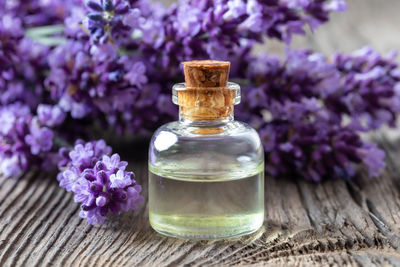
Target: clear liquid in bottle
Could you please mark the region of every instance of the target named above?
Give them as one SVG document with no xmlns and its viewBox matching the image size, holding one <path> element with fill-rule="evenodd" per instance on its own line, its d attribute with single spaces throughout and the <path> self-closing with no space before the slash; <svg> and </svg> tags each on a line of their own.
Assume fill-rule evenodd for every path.
<svg viewBox="0 0 400 267">
<path fill-rule="evenodd" d="M 263 166 L 261 171 L 254 175 L 235 179 L 229 179 L 229 174 L 211 179 L 205 177 L 188 175 L 187 179 L 174 178 L 172 174 L 167 177 L 158 175 L 149 171 L 149 211 L 150 221 L 153 228 L 163 234 L 186 238 L 199 239 L 215 239 L 248 234 L 254 232 L 262 225 L 264 218 L 264 187 Z"/>
</svg>

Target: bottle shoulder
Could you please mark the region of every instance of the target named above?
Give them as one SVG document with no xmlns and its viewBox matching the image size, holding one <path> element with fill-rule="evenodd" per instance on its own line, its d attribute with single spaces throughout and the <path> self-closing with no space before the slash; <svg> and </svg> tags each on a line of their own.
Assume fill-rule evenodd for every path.
<svg viewBox="0 0 400 267">
<path fill-rule="evenodd" d="M 181 122 L 173 122 L 163 125 L 154 133 L 149 150 L 149 167 L 151 171 L 174 174 L 181 173 L 182 176 L 187 176 L 189 173 L 197 175 L 210 175 L 214 176 L 223 173 L 228 173 L 232 177 L 240 176 L 246 173 L 259 172 L 263 167 L 264 157 L 263 148 L 259 136 L 255 130 L 245 123 L 234 121 L 213 127 L 194 127 L 191 125 L 186 125 Z"/>
<path fill-rule="evenodd" d="M 246 123 L 238 121 L 232 121 L 220 124 L 210 125 L 211 126 L 203 125 L 200 126 L 196 125 L 186 124 L 179 121 L 175 121 L 163 125 L 158 128 L 153 135 L 153 138 L 158 136 L 161 132 L 162 133 L 168 132 L 175 135 L 179 137 L 207 139 L 208 138 L 223 138 L 229 136 L 234 137 L 236 136 L 251 135 L 254 137 L 258 137 L 258 132 Z"/>
</svg>

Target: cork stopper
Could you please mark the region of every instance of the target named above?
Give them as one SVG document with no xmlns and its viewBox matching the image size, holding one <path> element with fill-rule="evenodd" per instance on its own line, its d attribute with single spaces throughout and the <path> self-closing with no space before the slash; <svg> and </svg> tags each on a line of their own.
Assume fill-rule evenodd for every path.
<svg viewBox="0 0 400 267">
<path fill-rule="evenodd" d="M 185 79 L 185 83 L 187 87 L 193 87 L 202 88 L 215 87 L 222 88 L 226 86 L 228 80 L 230 67 L 230 62 L 226 61 L 206 60 L 196 60 L 190 61 L 182 62 L 184 73 Z"/>
<path fill-rule="evenodd" d="M 173 87 L 177 92 L 177 103 L 180 107 L 181 116 L 191 121 L 195 121 L 224 120 L 233 115 L 233 108 L 239 90 L 239 86 L 228 82 L 230 62 L 226 61 L 204 60 L 195 60 L 182 63 L 185 77 L 185 83 L 183 88 Z"/>
</svg>

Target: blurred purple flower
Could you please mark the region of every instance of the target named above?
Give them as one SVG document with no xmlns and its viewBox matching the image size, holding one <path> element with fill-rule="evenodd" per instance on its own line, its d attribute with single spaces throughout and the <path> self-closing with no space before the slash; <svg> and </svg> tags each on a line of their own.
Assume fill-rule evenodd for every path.
<svg viewBox="0 0 400 267">
<path fill-rule="evenodd" d="M 147 77 L 144 75 L 146 70 L 145 65 L 141 62 L 136 62 L 131 66 L 130 71 L 125 74 L 125 79 L 131 83 L 129 84 L 136 86 L 140 88 L 143 84 L 147 82 Z"/>
<path fill-rule="evenodd" d="M 380 175 L 383 169 L 386 165 L 384 159 L 385 155 L 384 151 L 380 150 L 375 143 L 365 143 L 363 147 L 358 150 L 358 152 L 363 161 L 363 162 L 368 169 L 369 176 L 372 177 L 376 177 Z"/>
<path fill-rule="evenodd" d="M 66 116 L 64 112 L 59 108 L 61 107 L 42 104 L 40 104 L 37 109 L 38 119 L 41 125 L 52 127 L 59 125 L 63 122 Z"/>
<path fill-rule="evenodd" d="M 396 88 L 398 81 L 396 74 L 397 65 L 392 63 L 393 58 L 385 59 L 367 49 L 349 55 L 337 54 L 333 62 L 328 61 L 325 57 L 306 51 L 290 51 L 286 60 L 279 62 L 274 58 L 264 57 L 254 58 L 249 68 L 248 79 L 252 85 L 244 88 L 243 101 L 247 110 L 244 115 L 246 120 L 256 122 L 267 157 L 266 171 L 275 176 L 283 175 L 290 176 L 300 175 L 306 179 L 317 182 L 330 177 L 349 178 L 355 174 L 354 165 L 365 164 L 371 176 L 378 176 L 384 166 L 384 152 L 373 145 L 365 142 L 360 138 L 359 131 L 377 128 L 386 123 L 393 124 L 393 114 L 397 114 L 398 105 Z M 363 120 L 367 120 L 367 125 L 362 125 Z M 352 120 L 347 124 L 348 116 Z"/>
<path fill-rule="evenodd" d="M 68 15 L 70 9 L 75 5 L 81 3 L 81 0 L 71 0 L 67 1 L 59 0 L 32 0 L 28 1 L 0 1 L 0 11 L 5 12 L 21 19 L 23 26 L 27 28 L 36 26 L 40 26 L 52 24 L 58 24 L 62 22 L 64 18 Z"/>
<path fill-rule="evenodd" d="M 29 134 L 25 136 L 25 140 L 28 145 L 30 145 L 30 149 L 32 154 L 35 155 L 39 154 L 40 152 L 44 152 L 48 151 L 52 148 L 53 142 L 53 132 L 49 129 L 45 127 L 40 127 L 36 124 L 35 120 L 30 126 L 30 132 Z"/>
<path fill-rule="evenodd" d="M 13 155 L 10 157 L 1 158 L 0 169 L 2 174 L 6 177 L 18 177 L 21 173 L 23 170 L 21 166 L 24 163 L 25 159 L 23 155 L 17 156 L 19 155 Z"/>
<path fill-rule="evenodd" d="M 0 122 L 5 127 L 1 127 L 0 134 L 0 172 L 6 177 L 18 177 L 21 172 L 27 170 L 32 167 L 40 167 L 47 164 L 47 169 L 55 168 L 45 155 L 52 149 L 53 143 L 53 132 L 48 127 L 39 127 L 37 120 L 32 114 L 28 106 L 18 102 L 0 107 Z"/>
</svg>

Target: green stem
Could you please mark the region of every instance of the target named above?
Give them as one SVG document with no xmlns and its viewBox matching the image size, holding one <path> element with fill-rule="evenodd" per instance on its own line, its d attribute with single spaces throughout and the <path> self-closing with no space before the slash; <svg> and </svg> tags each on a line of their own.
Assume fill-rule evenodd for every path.
<svg viewBox="0 0 400 267">
<path fill-rule="evenodd" d="M 32 38 L 36 36 L 40 36 L 51 35 L 64 32 L 64 25 L 60 24 L 56 25 L 49 25 L 31 28 L 27 29 L 25 33 L 26 35 L 27 36 Z"/>
<path fill-rule="evenodd" d="M 30 38 L 34 41 L 41 44 L 50 46 L 54 46 L 59 45 L 63 43 L 67 40 L 63 37 L 55 36 L 52 35 L 58 34 L 62 34 L 64 31 L 64 25 L 60 24 L 58 25 L 53 25 L 43 26 L 31 28 L 26 30 L 25 35 Z"/>
</svg>

